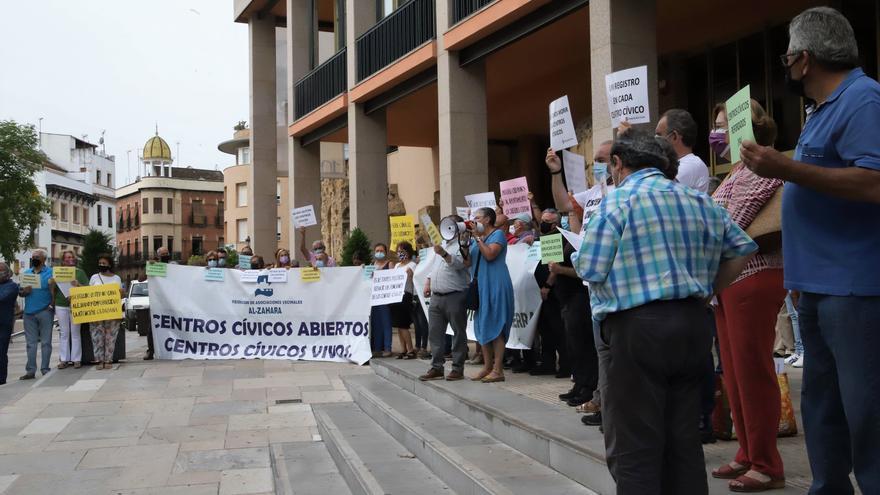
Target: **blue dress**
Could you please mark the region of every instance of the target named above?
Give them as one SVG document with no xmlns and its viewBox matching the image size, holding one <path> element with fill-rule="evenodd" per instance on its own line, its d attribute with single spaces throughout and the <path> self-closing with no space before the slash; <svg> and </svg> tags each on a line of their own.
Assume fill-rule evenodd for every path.
<svg viewBox="0 0 880 495">
<path fill-rule="evenodd" d="M 507 242 L 504 233 L 497 229 L 483 243 L 488 244 L 497 244 L 503 247 L 495 260 L 489 261 L 481 255 L 479 270 L 477 275 L 479 294 L 479 307 L 474 316 L 474 329 L 477 340 L 481 345 L 488 344 L 502 334 L 506 343 L 512 325 L 514 309 L 514 296 L 512 283 L 506 263 Z M 471 266 L 471 276 L 476 268 L 479 248 L 476 242 L 472 241 L 470 248 Z"/>
</svg>

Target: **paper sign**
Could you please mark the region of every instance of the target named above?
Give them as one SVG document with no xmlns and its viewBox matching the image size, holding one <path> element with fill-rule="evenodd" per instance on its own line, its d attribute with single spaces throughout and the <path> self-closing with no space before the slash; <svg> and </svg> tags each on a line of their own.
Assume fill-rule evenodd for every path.
<svg viewBox="0 0 880 495">
<path fill-rule="evenodd" d="M 293 224 L 295 228 L 317 225 L 316 217 L 313 205 L 309 205 L 292 209 L 291 212 Z"/>
<path fill-rule="evenodd" d="M 585 167 L 585 160 L 583 156 L 566 150 L 562 150 L 562 154 L 565 177 L 568 190 L 574 194 L 587 190 L 587 185 Z"/>
<path fill-rule="evenodd" d="M 550 235 L 541 236 L 540 240 L 541 246 L 540 244 L 541 261 L 543 265 L 551 262 L 561 262 L 564 260 L 563 253 L 563 249 L 562 234 L 552 234 Z"/>
<path fill-rule="evenodd" d="M 148 276 L 167 277 L 167 263 L 148 261 L 146 267 L 146 275 Z"/>
<path fill-rule="evenodd" d="M 300 268 L 301 282 L 317 282 L 321 280 L 321 272 L 318 268 L 310 267 Z"/>
<path fill-rule="evenodd" d="M 650 122 L 648 90 L 647 66 L 640 66 L 612 73 L 605 76 L 606 92 L 612 126 L 616 126 L 618 122 L 626 121 L 633 124 L 646 123 Z"/>
<path fill-rule="evenodd" d="M 582 235 L 577 234 L 567 230 L 557 227 L 561 234 L 572 246 L 576 252 L 579 251 L 583 243 L 583 239 Z"/>
<path fill-rule="evenodd" d="M 404 296 L 406 283 L 408 276 L 406 268 L 400 268 L 389 270 L 381 270 L 374 272 L 372 280 L 371 297 L 371 306 L 375 306 L 384 305 L 401 302 Z"/>
<path fill-rule="evenodd" d="M 238 265 L 240 269 L 249 270 L 251 267 L 251 260 L 252 256 L 246 255 L 239 255 L 238 261 Z"/>
<path fill-rule="evenodd" d="M 376 266 L 372 264 L 368 264 L 370 265 L 364 265 L 363 272 L 363 278 L 368 280 L 372 279 L 373 274 L 376 268 Z"/>
<path fill-rule="evenodd" d="M 532 243 L 532 244 L 529 248 L 526 257 L 526 261 L 536 261 L 540 260 L 540 252 L 541 242 L 537 240 Z"/>
<path fill-rule="evenodd" d="M 257 283 L 260 275 L 261 270 L 254 270 L 248 269 L 241 272 L 240 281 L 243 283 Z"/>
<path fill-rule="evenodd" d="M 420 219 L 422 224 L 423 229 L 427 232 L 431 240 L 432 244 L 437 245 L 442 244 L 442 238 L 436 226 L 431 220 L 430 216 L 426 215 L 422 215 Z"/>
<path fill-rule="evenodd" d="M 413 218 L 409 216 L 406 215 L 400 216 L 389 217 L 391 236 L 391 248 L 396 250 L 399 243 L 405 241 L 409 242 L 413 247 L 416 245 L 415 240 L 415 232 Z"/>
<path fill-rule="evenodd" d="M 470 209 L 467 207 L 456 207 L 456 214 L 460 217 L 465 220 L 470 219 Z"/>
<path fill-rule="evenodd" d="M 62 293 L 65 298 L 69 298 L 70 297 L 69 292 L 72 285 L 70 282 L 56 282 L 56 285 L 58 288 Z"/>
<path fill-rule="evenodd" d="M 567 95 L 552 102 L 549 107 L 551 148 L 556 151 L 562 150 L 577 145 L 577 141 L 574 124 Z"/>
<path fill-rule="evenodd" d="M 519 214 L 524 213 L 531 214 L 531 208 L 528 196 L 529 191 L 526 177 L 521 177 L 500 182 L 500 186 L 501 196 L 504 214 L 511 218 Z"/>
<path fill-rule="evenodd" d="M 488 207 L 494 209 L 497 207 L 496 199 L 493 192 L 485 192 L 465 196 L 466 201 L 470 210 L 470 213 L 473 214 L 475 209 L 483 207 Z"/>
<path fill-rule="evenodd" d="M 204 277 L 205 281 L 218 282 L 223 282 L 225 278 L 225 270 L 221 268 L 207 268 L 205 271 L 205 275 Z"/>
<path fill-rule="evenodd" d="M 268 283 L 288 283 L 288 274 L 289 270 L 285 268 L 274 268 L 268 270 Z"/>
<path fill-rule="evenodd" d="M 41 282 L 41 278 L 39 274 L 33 274 L 21 273 L 20 276 L 20 286 L 25 287 L 31 287 L 34 289 L 38 289 L 42 288 Z"/>
<path fill-rule="evenodd" d="M 53 277 L 56 283 L 65 282 L 70 282 L 75 281 L 76 267 L 70 266 L 61 266 L 59 267 L 53 267 Z"/>
<path fill-rule="evenodd" d="M 741 161 L 740 152 L 740 148 L 743 141 L 750 141 L 754 142 L 755 138 L 752 123 L 752 114 L 750 104 L 750 86 L 747 85 L 726 101 L 726 107 L 731 157 L 731 163 L 737 163 Z"/>
<path fill-rule="evenodd" d="M 74 287 L 70 288 L 70 302 L 72 319 L 75 324 L 122 319 L 122 310 L 120 288 L 118 284 L 112 283 L 92 286 Z"/>
</svg>

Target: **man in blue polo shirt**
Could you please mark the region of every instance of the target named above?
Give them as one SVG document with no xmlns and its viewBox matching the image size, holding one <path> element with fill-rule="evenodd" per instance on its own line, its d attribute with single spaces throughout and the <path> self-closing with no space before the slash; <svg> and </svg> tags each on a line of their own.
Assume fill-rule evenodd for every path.
<svg viewBox="0 0 880 495">
<path fill-rule="evenodd" d="M 801 401 L 807 447 L 813 475 L 811 494 L 853 494 L 849 473 L 853 471 L 863 493 L 880 493 L 880 384 L 880 369 L 876 357 L 880 344 L 880 143 L 877 133 L 880 128 L 880 85 L 858 68 L 858 50 L 853 30 L 845 17 L 829 7 L 807 9 L 791 21 L 789 50 L 782 57 L 788 85 L 795 93 L 816 103 L 804 127 L 792 160 L 769 148 L 746 142 L 742 146 L 743 163 L 759 175 L 786 180 L 783 205 L 784 272 L 786 288 L 801 292 L 798 310 L 805 353 L 804 382 Z"/>
<path fill-rule="evenodd" d="M 54 309 L 50 287 L 53 272 L 51 267 L 46 266 L 46 252 L 42 249 L 36 249 L 32 252 L 31 267 L 24 271 L 25 274 L 35 274 L 39 276 L 40 283 L 38 288 L 30 286 L 22 286 L 19 293 L 25 298 L 24 323 L 27 355 L 26 374 L 20 377 L 21 380 L 35 379 L 36 363 L 37 345 L 40 344 L 41 352 L 41 371 L 44 376 L 51 370 L 50 362 L 52 349 L 52 330 L 54 319 Z"/>
</svg>

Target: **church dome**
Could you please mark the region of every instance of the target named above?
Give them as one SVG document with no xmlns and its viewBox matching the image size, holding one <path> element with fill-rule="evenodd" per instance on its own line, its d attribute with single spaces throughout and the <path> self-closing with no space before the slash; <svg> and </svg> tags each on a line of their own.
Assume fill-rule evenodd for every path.
<svg viewBox="0 0 880 495">
<path fill-rule="evenodd" d="M 143 153 L 143 160 L 165 160 L 170 161 L 172 160 L 170 147 L 164 139 L 162 139 L 158 134 L 148 140 L 144 146 Z"/>
</svg>

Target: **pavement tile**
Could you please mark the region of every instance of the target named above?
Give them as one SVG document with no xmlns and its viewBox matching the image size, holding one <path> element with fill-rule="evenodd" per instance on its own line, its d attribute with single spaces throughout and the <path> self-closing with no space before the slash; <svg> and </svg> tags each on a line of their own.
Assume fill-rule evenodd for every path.
<svg viewBox="0 0 880 495">
<path fill-rule="evenodd" d="M 188 426 L 174 426 L 154 428 L 148 428 L 139 439 L 139 444 L 144 445 L 159 443 L 175 443 L 202 442 L 216 440 L 225 440 L 227 424 L 216 424 L 214 425 Z"/>
<path fill-rule="evenodd" d="M 202 404 L 197 404 L 193 406 L 191 416 L 194 417 L 217 416 L 227 416 L 235 414 L 245 414 L 264 413 L 267 409 L 265 401 L 221 401 Z"/>
<path fill-rule="evenodd" d="M 21 474 L 4 495 L 94 495 L 107 493 L 107 485 L 111 479 L 117 476 L 122 472 L 122 468 L 110 468 L 106 469 L 86 470 L 59 473 L 53 472 L 29 473 Z"/>
<path fill-rule="evenodd" d="M 148 415 L 130 415 L 126 416 L 95 416 L 74 418 L 56 438 L 57 441 L 86 440 L 139 436 L 143 433 L 150 418 Z"/>
<path fill-rule="evenodd" d="M 275 387 L 273 388 L 266 389 L 266 400 L 270 405 L 274 405 L 279 400 L 284 400 L 301 399 L 302 397 L 301 389 L 298 387 Z"/>
<path fill-rule="evenodd" d="M 189 375 L 187 376 L 178 376 L 172 377 L 169 383 L 169 388 L 201 386 L 203 383 L 203 375 Z"/>
<path fill-rule="evenodd" d="M 213 439 L 203 441 L 185 442 L 180 445 L 180 452 L 215 450 L 227 448 L 225 439 Z"/>
<path fill-rule="evenodd" d="M 18 475 L 6 475 L 4 476 L 0 476 L 0 494 L 7 493 L 7 490 L 18 477 Z"/>
<path fill-rule="evenodd" d="M 176 458 L 178 451 L 178 443 L 155 445 L 141 445 L 92 449 L 88 451 L 79 464 L 77 469 L 91 469 L 117 467 L 128 467 L 150 462 L 172 461 Z"/>
<path fill-rule="evenodd" d="M 322 391 L 314 392 L 302 391 L 302 400 L 306 403 L 326 403 L 347 402 L 351 402 L 352 398 L 347 390 L 332 390 L 330 391 Z"/>
<path fill-rule="evenodd" d="M 156 488 L 143 488 L 128 490 L 114 490 L 112 495 L 216 495 L 219 488 L 219 482 L 204 484 L 190 484 L 175 486 L 167 486 Z"/>
<path fill-rule="evenodd" d="M 44 450 L 56 436 L 56 434 L 28 435 L 24 436 L 14 434 L 13 435 L 0 437 L 0 455 L 6 454 L 25 453 L 40 452 Z"/>
<path fill-rule="evenodd" d="M 177 455 L 174 465 L 174 473 L 192 471 L 218 471 L 242 469 L 270 467 L 270 458 L 268 448 L 264 447 L 256 448 L 226 449 L 204 451 L 182 452 Z"/>
<path fill-rule="evenodd" d="M 145 378 L 170 377 L 190 376 L 197 375 L 202 375 L 205 369 L 203 365 L 189 366 L 181 366 L 174 363 L 167 366 L 155 367 L 145 370 L 142 376 Z"/>
<path fill-rule="evenodd" d="M 66 388 L 65 392 L 81 392 L 96 391 L 100 389 L 107 381 L 107 379 L 80 379 L 72 385 Z"/>
<path fill-rule="evenodd" d="M 294 412 L 311 412 L 312 408 L 310 404 L 296 403 L 272 405 L 268 406 L 268 414 L 284 414 Z"/>
<path fill-rule="evenodd" d="M 231 431 L 226 434 L 225 445 L 226 449 L 265 447 L 269 445 L 269 432 L 266 430 L 244 430 L 242 431 Z"/>
<path fill-rule="evenodd" d="M 132 436 L 126 437 L 92 440 L 86 440 L 51 442 L 42 450 L 49 451 L 65 451 L 86 450 L 100 448 L 128 446 L 137 444 L 139 438 Z"/>
<path fill-rule="evenodd" d="M 61 432 L 73 419 L 73 417 L 57 417 L 55 418 L 38 418 L 33 420 L 23 429 L 18 434 L 22 436 L 40 434 L 55 434 Z"/>
<path fill-rule="evenodd" d="M 201 472 L 192 471 L 176 473 L 172 472 L 167 481 L 167 484 L 172 486 L 179 485 L 190 485 L 213 484 L 217 487 L 221 479 L 221 472 L 217 471 L 203 471 Z"/>
<path fill-rule="evenodd" d="M 293 428 L 316 425 L 314 415 L 310 412 L 296 412 L 298 413 L 278 414 L 264 414 L 232 415 L 229 419 L 229 431 L 252 430 L 283 428 Z"/>
<path fill-rule="evenodd" d="M 66 452 L 34 452 L 26 453 L 22 452 L 11 454 L 0 455 L 0 475 L 26 474 L 57 473 L 72 472 L 86 453 L 84 450 Z"/>
<path fill-rule="evenodd" d="M 238 495 L 268 493 L 273 491 L 274 487 L 272 472 L 270 468 L 257 468 L 253 469 L 243 469 L 223 471 L 220 486 L 219 495 Z"/>
<path fill-rule="evenodd" d="M 318 431 L 316 426 L 311 427 L 289 428 L 279 428 L 268 430 L 268 440 L 270 444 L 293 442 L 313 441 Z"/>
<path fill-rule="evenodd" d="M 69 416 L 73 417 L 96 416 L 106 416 L 118 414 L 122 405 L 122 401 L 108 401 L 104 402 L 95 402 L 64 404 L 51 404 L 44 409 L 39 415 L 40 418 L 45 418 L 64 417 Z"/>
</svg>

